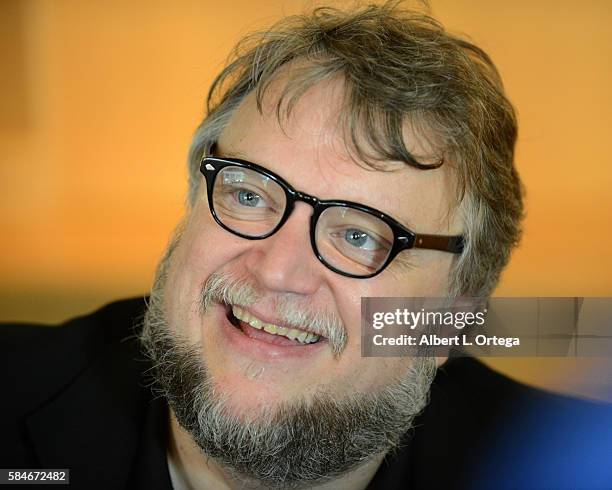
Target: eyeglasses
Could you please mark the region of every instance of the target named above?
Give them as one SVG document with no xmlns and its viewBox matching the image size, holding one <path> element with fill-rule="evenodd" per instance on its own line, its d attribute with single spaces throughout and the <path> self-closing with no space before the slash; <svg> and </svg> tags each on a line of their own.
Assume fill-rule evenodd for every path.
<svg viewBox="0 0 612 490">
<path fill-rule="evenodd" d="M 218 224 L 226 230 L 245 239 L 256 240 L 268 238 L 279 230 L 290 216 L 297 201 L 303 202 L 313 207 L 310 225 L 310 239 L 313 252 L 320 262 L 333 271 L 344 276 L 363 279 L 375 276 L 384 270 L 400 251 L 413 248 L 432 249 L 458 254 L 463 250 L 463 236 L 453 236 L 415 234 L 391 217 L 373 208 L 357 203 L 340 200 L 323 200 L 296 190 L 279 176 L 260 166 L 240 159 L 212 157 L 204 157 L 199 168 L 206 180 L 209 205 L 213 217 Z"/>
</svg>

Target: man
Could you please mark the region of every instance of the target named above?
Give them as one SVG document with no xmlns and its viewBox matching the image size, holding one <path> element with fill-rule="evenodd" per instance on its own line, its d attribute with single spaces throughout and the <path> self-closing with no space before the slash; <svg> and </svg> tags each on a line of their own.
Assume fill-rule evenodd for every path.
<svg viewBox="0 0 612 490">
<path fill-rule="evenodd" d="M 75 488 L 415 488 L 486 487 L 492 482 L 513 483 L 497 471 L 505 466 L 518 422 L 542 409 L 575 414 L 574 403 L 517 385 L 470 359 L 448 361 L 443 358 L 364 358 L 360 350 L 360 305 L 362 297 L 488 296 L 518 239 L 522 213 L 521 190 L 513 159 L 517 123 L 492 61 L 477 47 L 448 33 L 431 17 L 390 4 L 347 11 L 322 8 L 307 16 L 286 19 L 265 34 L 246 39 L 237 49 L 235 59 L 215 80 L 208 99 L 208 114 L 196 132 L 191 150 L 189 208 L 161 262 L 148 304 L 135 301 L 118 303 L 52 331 L 23 326 L 5 328 L 2 355 L 11 373 L 6 389 L 11 403 L 4 407 L 1 467 L 68 468 Z M 544 435 L 556 429 L 543 424 Z"/>
</svg>

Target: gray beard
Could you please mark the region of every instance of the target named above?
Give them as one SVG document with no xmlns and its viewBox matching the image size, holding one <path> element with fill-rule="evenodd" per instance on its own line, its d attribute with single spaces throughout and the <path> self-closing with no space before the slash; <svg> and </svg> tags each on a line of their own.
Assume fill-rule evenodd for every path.
<svg viewBox="0 0 612 490">
<path fill-rule="evenodd" d="M 397 448 L 404 434 L 411 428 L 413 420 L 426 406 L 430 387 L 437 367 L 432 357 L 415 357 L 406 375 L 368 394 L 357 393 L 351 397 L 322 393 L 275 406 L 249 421 L 236 418 L 228 408 L 219 387 L 214 386 L 198 345 L 190 345 L 172 331 L 166 322 L 162 306 L 167 267 L 176 242 L 170 246 L 159 267 L 140 339 L 146 353 L 153 363 L 154 385 L 167 400 L 179 424 L 188 432 L 204 454 L 212 458 L 233 477 L 248 485 L 270 488 L 301 488 L 326 483 L 355 469 L 378 455 L 385 454 Z M 202 294 L 206 298 L 206 285 Z"/>
</svg>

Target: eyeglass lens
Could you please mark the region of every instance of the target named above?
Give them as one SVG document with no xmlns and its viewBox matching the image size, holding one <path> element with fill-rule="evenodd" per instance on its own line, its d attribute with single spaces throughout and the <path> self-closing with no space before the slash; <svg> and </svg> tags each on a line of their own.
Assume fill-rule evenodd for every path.
<svg viewBox="0 0 612 490">
<path fill-rule="evenodd" d="M 355 275 L 368 275 L 378 271 L 388 258 L 394 239 L 393 231 L 386 223 L 377 217 L 360 210 L 343 206 L 326 207 L 319 217 L 315 229 L 315 244 L 318 253 L 326 263 L 343 272 Z M 236 166 L 229 166 L 219 170 L 213 189 L 213 206 L 218 219 L 228 228 L 243 235 L 256 238 L 270 233 L 282 219 L 287 203 L 287 198 L 284 190 L 277 182 L 258 171 Z"/>
</svg>

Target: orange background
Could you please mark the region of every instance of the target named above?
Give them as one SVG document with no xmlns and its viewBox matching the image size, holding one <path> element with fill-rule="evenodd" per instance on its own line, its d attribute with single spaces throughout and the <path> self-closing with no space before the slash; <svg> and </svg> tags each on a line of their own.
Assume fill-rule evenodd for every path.
<svg viewBox="0 0 612 490">
<path fill-rule="evenodd" d="M 148 290 L 157 261 L 183 208 L 186 185 L 186 155 L 192 133 L 202 116 L 204 96 L 215 73 L 219 71 L 234 42 L 247 32 L 313 5 L 302 1 L 234 1 L 4 0 L 0 4 L 0 176 L 1 188 L 0 319 L 55 322 L 93 309 L 110 300 L 144 294 Z M 612 65 L 612 3 L 608 1 L 520 1 L 432 0 L 432 13 L 454 32 L 466 33 L 492 56 L 503 76 L 509 96 L 518 109 L 520 129 L 517 164 L 527 188 L 527 217 L 523 242 L 515 254 L 495 295 L 572 296 L 612 296 L 612 169 L 610 151 Z M 612 399 L 612 364 L 605 360 L 494 360 L 492 364 L 518 378 L 556 389 Z"/>
</svg>

